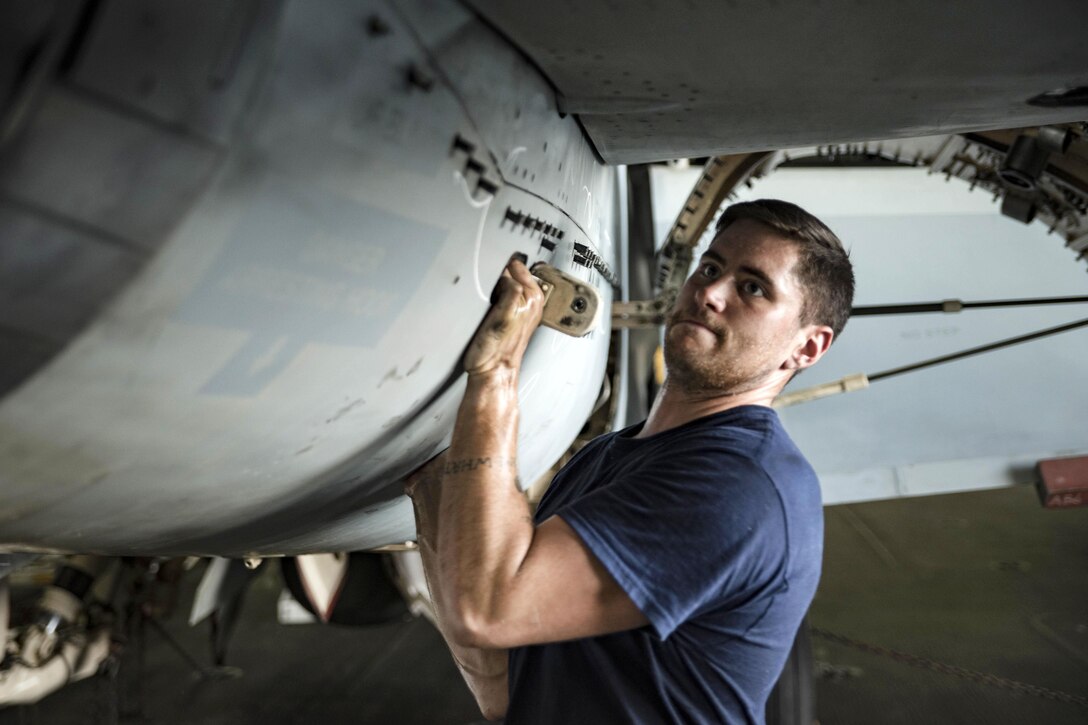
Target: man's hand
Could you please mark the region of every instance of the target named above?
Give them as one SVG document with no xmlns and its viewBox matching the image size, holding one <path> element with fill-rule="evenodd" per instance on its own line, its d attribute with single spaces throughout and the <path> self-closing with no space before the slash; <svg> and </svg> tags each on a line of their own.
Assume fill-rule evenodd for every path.
<svg viewBox="0 0 1088 725">
<path fill-rule="evenodd" d="M 515 258 L 509 262 L 500 279 L 497 288 L 498 298 L 476 332 L 464 356 L 463 367 L 470 376 L 502 370 L 518 370 L 530 338 L 540 322 L 543 310 L 544 294 L 524 263 Z"/>
</svg>

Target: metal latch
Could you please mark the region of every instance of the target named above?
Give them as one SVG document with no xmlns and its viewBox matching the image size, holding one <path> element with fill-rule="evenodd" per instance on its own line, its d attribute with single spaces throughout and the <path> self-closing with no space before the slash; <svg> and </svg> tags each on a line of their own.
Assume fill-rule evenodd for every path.
<svg viewBox="0 0 1088 725">
<path fill-rule="evenodd" d="M 530 271 L 544 292 L 545 300 L 541 324 L 569 335 L 580 338 L 596 328 L 600 299 L 598 291 L 589 284 L 542 262 L 534 265 Z"/>
</svg>

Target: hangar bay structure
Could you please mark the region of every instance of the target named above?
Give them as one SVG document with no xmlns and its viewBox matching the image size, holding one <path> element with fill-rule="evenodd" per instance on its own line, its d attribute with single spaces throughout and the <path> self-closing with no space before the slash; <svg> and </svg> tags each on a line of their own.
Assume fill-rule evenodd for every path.
<svg viewBox="0 0 1088 725">
<path fill-rule="evenodd" d="M 1086 247 L 1088 52 L 1076 23 L 1077 3 L 918 3 L 892 8 L 879 3 L 654 3 L 378 2 L 19 0 L 0 7 L 0 550 L 1 578 L 28 553 L 87 554 L 70 571 L 97 572 L 114 556 L 259 558 L 367 550 L 412 540 L 415 530 L 398 481 L 445 446 L 460 395 L 459 358 L 488 305 L 490 288 L 512 252 L 545 262 L 598 289 L 605 309 L 598 330 L 578 339 L 542 329 L 530 348 L 522 381 L 519 471 L 527 483 L 547 471 L 595 411 L 613 422 L 638 413 L 628 396 L 627 333 L 611 335 L 609 304 L 658 294 L 629 284 L 629 269 L 652 264 L 653 251 L 627 221 L 647 201 L 623 165 L 693 156 L 719 157 L 713 200 L 776 163 L 766 150 L 925 136 L 916 158 L 971 183 L 990 185 L 1014 218 L 1050 223 L 1082 258 Z M 32 666 L 57 662 L 56 623 L 78 619 L 79 597 L 67 593 L 46 605 L 52 625 L 18 637 Z M 690 246 L 697 225 L 694 206 L 674 226 L 675 250 Z M 82 597 L 91 577 L 74 574 L 63 580 Z"/>
</svg>

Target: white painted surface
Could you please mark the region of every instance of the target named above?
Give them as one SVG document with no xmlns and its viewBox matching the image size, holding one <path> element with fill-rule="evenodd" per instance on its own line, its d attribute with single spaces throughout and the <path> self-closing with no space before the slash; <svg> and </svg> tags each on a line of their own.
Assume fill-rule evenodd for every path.
<svg viewBox="0 0 1088 725">
<path fill-rule="evenodd" d="M 556 114 L 551 88 L 520 55 L 460 5 L 343 5 L 320 8 L 297 2 L 287 6 L 269 79 L 219 169 L 158 253 L 111 307 L 33 378 L 0 401 L 0 548 L 99 551 L 104 553 L 241 555 L 355 550 L 414 539 L 413 515 L 397 481 L 445 446 L 462 389 L 456 374 L 462 352 L 489 306 L 490 291 L 514 251 L 551 264 L 601 289 L 605 310 L 612 294 L 598 271 L 577 263 L 574 244 L 585 245 L 615 269 L 614 170 L 599 164 L 575 119 Z M 599 392 L 609 344 L 608 325 L 579 340 L 541 329 L 531 344 L 521 377 L 520 479 L 532 482 L 558 458 L 582 426 Z M 555 248 L 543 246 L 542 232 L 507 221 L 511 209 L 547 223 Z M 372 12 L 384 17 L 392 32 L 372 38 L 358 22 Z M 409 85 L 405 71 L 411 63 L 434 77 L 430 90 Z M 455 136 L 471 143 L 471 153 L 454 152 Z M 481 174 L 494 182 L 494 194 L 477 186 Z M 468 169 L 470 153 L 484 171 Z"/>
</svg>

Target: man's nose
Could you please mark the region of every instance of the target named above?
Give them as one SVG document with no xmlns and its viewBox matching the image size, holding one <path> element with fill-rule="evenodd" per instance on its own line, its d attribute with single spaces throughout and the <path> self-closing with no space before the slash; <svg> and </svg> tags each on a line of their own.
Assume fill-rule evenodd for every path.
<svg viewBox="0 0 1088 725">
<path fill-rule="evenodd" d="M 729 286 L 723 276 L 719 278 L 701 286 L 696 291 L 696 300 L 700 305 L 717 312 L 723 311 L 728 303 L 728 294 Z"/>
</svg>

